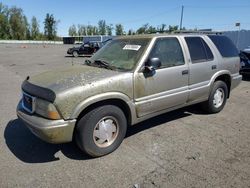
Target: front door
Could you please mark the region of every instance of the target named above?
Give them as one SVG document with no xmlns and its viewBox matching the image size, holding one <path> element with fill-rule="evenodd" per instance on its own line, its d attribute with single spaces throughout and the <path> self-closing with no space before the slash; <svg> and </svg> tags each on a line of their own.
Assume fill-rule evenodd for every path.
<svg viewBox="0 0 250 188">
<path fill-rule="evenodd" d="M 134 95 L 137 113 L 137 116 L 140 117 L 156 112 L 166 109 L 184 104 L 188 98 L 188 86 L 189 70 L 188 66 L 185 62 L 182 49 L 180 44 L 178 38 L 174 37 L 165 37 L 156 39 L 155 43 L 149 55 L 148 59 L 156 57 L 160 59 L 162 65 L 158 68 L 151 74 L 147 74 L 142 71 L 135 74 L 134 91 Z"/>
</svg>

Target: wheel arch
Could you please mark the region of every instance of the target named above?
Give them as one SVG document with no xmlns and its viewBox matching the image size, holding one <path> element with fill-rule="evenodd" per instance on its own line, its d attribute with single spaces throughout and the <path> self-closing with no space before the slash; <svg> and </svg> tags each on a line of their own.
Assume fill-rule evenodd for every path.
<svg viewBox="0 0 250 188">
<path fill-rule="evenodd" d="M 128 125 L 131 125 L 133 121 L 134 117 L 133 114 L 135 114 L 135 109 L 133 104 L 129 98 L 129 97 L 124 94 L 112 92 L 110 93 L 106 93 L 95 96 L 93 96 L 85 100 L 77 106 L 71 116 L 71 119 L 77 119 L 77 120 L 85 114 L 97 107 L 105 105 L 113 105 L 119 107 L 124 113 L 127 119 L 128 123 Z"/>
<path fill-rule="evenodd" d="M 221 71 L 223 72 L 219 72 L 213 76 L 212 83 L 213 83 L 220 80 L 221 81 L 225 82 L 227 86 L 228 90 L 227 97 L 228 99 L 230 95 L 231 85 L 231 79 L 230 72 L 226 71 Z M 213 84 L 209 84 L 211 85 L 210 90 L 210 92 Z"/>
<path fill-rule="evenodd" d="M 219 76 L 214 80 L 217 81 L 219 80 L 225 82 L 227 86 L 228 90 L 227 97 L 228 99 L 230 95 L 231 81 L 231 76 L 227 74 L 224 74 Z"/>
</svg>

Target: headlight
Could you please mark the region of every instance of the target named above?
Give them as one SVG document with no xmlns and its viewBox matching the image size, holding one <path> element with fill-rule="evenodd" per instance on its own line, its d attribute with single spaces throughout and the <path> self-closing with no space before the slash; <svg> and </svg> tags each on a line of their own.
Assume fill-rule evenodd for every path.
<svg viewBox="0 0 250 188">
<path fill-rule="evenodd" d="M 37 98 L 36 101 L 36 103 L 35 112 L 40 115 L 46 118 L 55 120 L 60 119 L 61 119 L 61 117 L 55 106 L 51 103 L 47 101 Z"/>
</svg>

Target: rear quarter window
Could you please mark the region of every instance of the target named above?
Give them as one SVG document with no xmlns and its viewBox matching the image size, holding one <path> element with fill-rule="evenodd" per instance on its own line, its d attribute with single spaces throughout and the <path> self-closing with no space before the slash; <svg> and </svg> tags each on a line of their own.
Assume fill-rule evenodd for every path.
<svg viewBox="0 0 250 188">
<path fill-rule="evenodd" d="M 215 45 L 219 51 L 222 57 L 237 57 L 239 53 L 238 50 L 233 43 L 229 38 L 225 36 L 213 35 L 208 35 L 208 36 L 212 41 Z"/>
</svg>

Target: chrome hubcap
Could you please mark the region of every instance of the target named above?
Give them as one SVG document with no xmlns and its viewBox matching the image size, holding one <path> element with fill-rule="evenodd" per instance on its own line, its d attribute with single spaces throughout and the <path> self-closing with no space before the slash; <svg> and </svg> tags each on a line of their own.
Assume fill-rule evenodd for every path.
<svg viewBox="0 0 250 188">
<path fill-rule="evenodd" d="M 94 141 L 97 146 L 100 147 L 107 147 L 111 145 L 116 139 L 119 131 L 118 120 L 117 122 L 116 118 L 109 116 L 102 118 L 96 125 L 94 129 L 93 136 Z"/>
<path fill-rule="evenodd" d="M 218 108 L 223 104 L 224 98 L 224 90 L 222 88 L 218 88 L 215 92 L 214 96 L 213 103 L 216 108 Z"/>
</svg>

